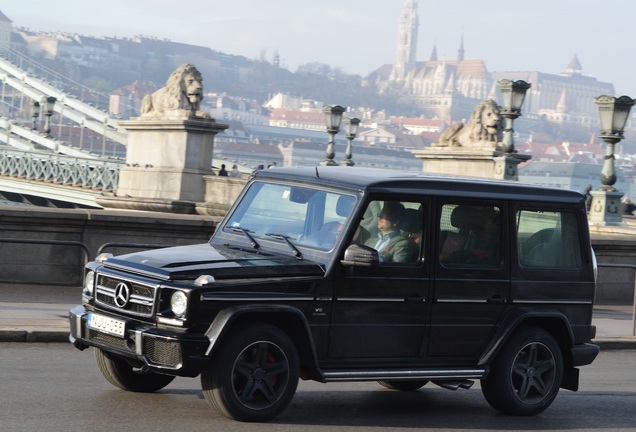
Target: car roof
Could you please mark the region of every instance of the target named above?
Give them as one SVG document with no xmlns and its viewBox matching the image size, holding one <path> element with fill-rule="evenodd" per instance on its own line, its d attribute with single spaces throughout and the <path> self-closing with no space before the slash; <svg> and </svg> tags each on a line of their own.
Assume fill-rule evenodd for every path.
<svg viewBox="0 0 636 432">
<path fill-rule="evenodd" d="M 303 166 L 301 167 L 275 167 L 255 172 L 254 177 L 258 179 L 274 179 L 336 187 L 362 191 L 389 191 L 399 193 L 410 193 L 431 195 L 499 199 L 510 199 L 524 201 L 538 201 L 580 203 L 586 199 L 582 193 L 570 190 L 524 184 L 517 181 L 501 180 L 473 177 L 464 177 L 440 174 L 412 173 L 375 168 L 334 166 Z"/>
</svg>

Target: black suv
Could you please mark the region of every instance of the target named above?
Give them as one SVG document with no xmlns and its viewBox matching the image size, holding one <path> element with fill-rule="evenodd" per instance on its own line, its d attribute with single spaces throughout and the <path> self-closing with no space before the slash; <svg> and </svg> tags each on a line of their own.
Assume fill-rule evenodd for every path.
<svg viewBox="0 0 636 432">
<path fill-rule="evenodd" d="M 82 304 L 70 310 L 71 340 L 78 349 L 94 346 L 98 368 L 110 383 L 127 391 L 154 392 L 166 386 L 177 376 L 200 376 L 205 399 L 222 414 L 240 421 L 265 421 L 281 413 L 292 400 L 299 378 L 318 381 L 376 381 L 392 390 L 413 391 L 430 382 L 449 389 L 469 388 L 477 378 L 489 405 L 504 413 L 533 416 L 549 407 L 560 389 L 578 390 L 579 366 L 592 363 L 600 349 L 591 343 L 596 331 L 591 324 L 597 267 L 589 238 L 584 196 L 578 192 L 535 187 L 514 182 L 407 174 L 391 171 L 344 167 L 288 167 L 259 171 L 253 176 L 208 243 L 147 251 L 115 257 L 105 254 L 87 265 Z"/>
</svg>

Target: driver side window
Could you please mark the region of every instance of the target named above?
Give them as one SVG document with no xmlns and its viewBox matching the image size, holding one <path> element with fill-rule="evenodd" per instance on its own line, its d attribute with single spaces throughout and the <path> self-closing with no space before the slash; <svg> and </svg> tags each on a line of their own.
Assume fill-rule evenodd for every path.
<svg viewBox="0 0 636 432">
<path fill-rule="evenodd" d="M 358 227 L 353 242 L 375 249 L 378 253 L 380 264 L 384 265 L 396 263 L 416 263 L 420 261 L 422 248 L 423 223 L 424 217 L 423 207 L 420 202 L 390 201 L 381 201 L 377 200 L 370 202 Z"/>
</svg>

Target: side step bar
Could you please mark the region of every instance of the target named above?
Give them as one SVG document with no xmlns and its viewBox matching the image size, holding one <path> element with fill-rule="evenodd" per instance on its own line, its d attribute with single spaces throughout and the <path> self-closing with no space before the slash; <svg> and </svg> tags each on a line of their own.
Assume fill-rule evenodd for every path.
<svg viewBox="0 0 636 432">
<path fill-rule="evenodd" d="M 477 368 L 473 369 L 432 369 L 410 370 L 330 370 L 322 372 L 323 377 L 326 382 L 341 382 L 391 380 L 454 380 L 459 381 L 467 379 L 480 379 L 485 377 L 488 371 L 484 368 Z"/>
</svg>

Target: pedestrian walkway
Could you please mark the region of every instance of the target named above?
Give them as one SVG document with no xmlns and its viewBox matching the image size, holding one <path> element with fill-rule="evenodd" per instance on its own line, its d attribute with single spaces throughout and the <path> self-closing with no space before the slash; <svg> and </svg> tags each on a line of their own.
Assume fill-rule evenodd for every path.
<svg viewBox="0 0 636 432">
<path fill-rule="evenodd" d="M 81 288 L 53 287 L 49 286 L 39 287 L 12 286 L 0 284 L 0 342 L 67 342 L 69 333 L 68 313 L 69 309 L 81 303 Z M 633 334 L 634 329 L 633 310 L 632 305 L 596 305 L 594 309 L 593 324 L 597 326 L 597 337 L 594 341 L 604 349 L 636 349 L 636 338 Z"/>
</svg>

